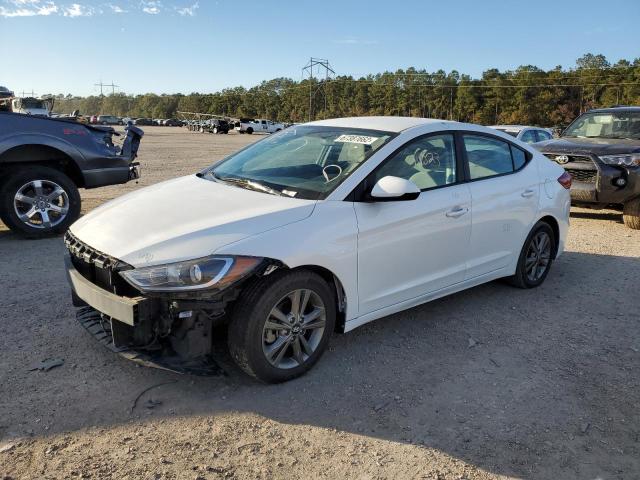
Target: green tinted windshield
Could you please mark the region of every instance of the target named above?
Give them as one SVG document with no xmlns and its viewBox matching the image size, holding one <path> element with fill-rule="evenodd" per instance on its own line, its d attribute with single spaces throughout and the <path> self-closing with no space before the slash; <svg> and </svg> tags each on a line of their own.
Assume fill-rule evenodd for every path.
<svg viewBox="0 0 640 480">
<path fill-rule="evenodd" d="M 566 130 L 562 136 L 573 137 L 600 138 L 625 138 L 640 139 L 640 112 L 619 111 L 621 112 L 601 112 L 587 113 L 577 118 Z"/>
<path fill-rule="evenodd" d="M 348 177 L 376 151 L 390 140 L 395 135 L 389 132 L 348 128 L 317 126 L 294 126 L 266 138 L 229 157 L 203 173 L 204 178 L 268 193 L 306 199 L 323 199 Z"/>
</svg>

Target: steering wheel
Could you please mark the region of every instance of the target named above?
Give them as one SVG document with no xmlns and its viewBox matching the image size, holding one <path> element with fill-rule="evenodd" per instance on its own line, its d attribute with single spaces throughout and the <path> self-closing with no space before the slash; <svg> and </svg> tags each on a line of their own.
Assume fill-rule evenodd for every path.
<svg viewBox="0 0 640 480">
<path fill-rule="evenodd" d="M 343 168 L 338 165 L 334 164 L 331 164 L 324 166 L 322 170 L 322 174 L 325 179 L 325 182 L 328 183 L 336 179 L 341 175 L 343 170 L 341 169 Z M 328 169 L 333 169 L 331 168 L 339 170 L 338 171 L 338 172 L 333 178 L 329 178 L 329 174 L 327 172 Z"/>
<path fill-rule="evenodd" d="M 415 164 L 417 165 L 419 163 L 426 169 L 435 166 L 440 166 L 440 156 L 438 152 L 429 150 L 425 148 L 416 148 L 414 155 Z"/>
</svg>

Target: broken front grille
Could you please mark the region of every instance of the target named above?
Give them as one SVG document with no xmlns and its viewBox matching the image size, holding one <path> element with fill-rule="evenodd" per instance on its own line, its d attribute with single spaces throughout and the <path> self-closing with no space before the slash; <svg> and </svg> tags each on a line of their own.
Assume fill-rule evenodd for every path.
<svg viewBox="0 0 640 480">
<path fill-rule="evenodd" d="M 103 289 L 115 294 L 123 296 L 135 297 L 141 294 L 124 280 L 117 272 L 121 270 L 131 268 L 128 264 L 120 261 L 91 247 L 77 239 L 71 232 L 67 231 L 64 238 L 64 242 L 70 255 L 72 263 L 78 272 L 86 279 Z"/>
<path fill-rule="evenodd" d="M 574 181 L 588 183 L 596 183 L 597 177 L 597 170 L 585 170 L 565 169 L 571 176 Z"/>
</svg>

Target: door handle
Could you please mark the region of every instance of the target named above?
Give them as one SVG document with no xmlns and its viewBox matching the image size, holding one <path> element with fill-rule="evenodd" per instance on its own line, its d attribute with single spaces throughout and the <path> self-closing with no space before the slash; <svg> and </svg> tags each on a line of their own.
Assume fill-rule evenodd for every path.
<svg viewBox="0 0 640 480">
<path fill-rule="evenodd" d="M 457 218 L 467 213 L 468 212 L 468 208 L 458 207 L 447 212 L 444 214 L 448 217 L 453 218 Z"/>
<path fill-rule="evenodd" d="M 535 191 L 531 189 L 524 190 L 521 194 L 522 197 L 527 198 L 533 196 L 535 193 Z"/>
</svg>

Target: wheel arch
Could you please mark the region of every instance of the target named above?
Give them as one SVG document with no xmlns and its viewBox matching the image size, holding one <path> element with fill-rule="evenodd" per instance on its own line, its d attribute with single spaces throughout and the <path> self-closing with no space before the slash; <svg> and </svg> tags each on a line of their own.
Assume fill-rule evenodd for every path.
<svg viewBox="0 0 640 480">
<path fill-rule="evenodd" d="M 551 228 L 554 234 L 553 258 L 557 258 L 556 257 L 559 247 L 560 241 L 560 229 L 559 224 L 555 217 L 551 215 L 545 215 L 538 220 L 538 222 L 542 222 L 548 224 Z"/>
<path fill-rule="evenodd" d="M 39 165 L 57 169 L 66 175 L 79 187 L 84 187 L 84 177 L 80 169 L 72 157 L 66 152 L 53 146 L 41 144 L 23 144 L 8 149 L 0 154 L 0 170 L 6 171 L 12 168 L 16 168 Z"/>
<path fill-rule="evenodd" d="M 341 281 L 336 275 L 327 268 L 317 265 L 306 264 L 291 268 L 290 271 L 295 271 L 304 270 L 311 271 L 322 277 L 334 290 L 335 294 L 336 318 L 335 330 L 340 333 L 344 333 L 346 318 L 346 311 L 347 299 L 345 290 Z"/>
</svg>

